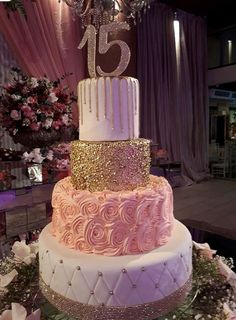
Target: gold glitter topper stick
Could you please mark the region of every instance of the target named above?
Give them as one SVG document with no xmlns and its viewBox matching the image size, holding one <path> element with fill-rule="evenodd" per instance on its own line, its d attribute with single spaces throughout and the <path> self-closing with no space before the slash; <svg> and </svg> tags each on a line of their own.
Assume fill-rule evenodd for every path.
<svg viewBox="0 0 236 320">
<path fill-rule="evenodd" d="M 95 60 L 96 50 L 96 30 L 94 26 L 92 25 L 88 25 L 85 32 L 83 37 L 78 47 L 80 49 L 82 49 L 88 40 L 88 71 L 91 78 L 96 78 Z"/>
<path fill-rule="evenodd" d="M 114 45 L 118 45 L 120 47 L 121 51 L 121 55 L 119 63 L 116 69 L 110 73 L 107 73 L 102 70 L 100 66 L 97 66 L 97 72 L 102 76 L 120 76 L 126 69 L 130 61 L 131 54 L 130 49 L 126 42 L 122 40 L 115 40 L 108 42 L 108 34 L 111 32 L 117 32 L 121 30 L 125 30 L 129 31 L 130 27 L 127 22 L 114 22 L 109 24 L 101 26 L 99 32 L 99 53 L 104 54 Z"/>
<path fill-rule="evenodd" d="M 127 22 L 113 22 L 106 25 L 102 25 L 99 30 L 99 45 L 98 49 L 99 53 L 104 54 L 114 45 L 118 45 L 121 50 L 121 57 L 119 63 L 117 67 L 113 72 L 107 73 L 102 70 L 100 66 L 97 66 L 97 71 L 100 76 L 120 76 L 126 69 L 130 61 L 131 53 L 130 49 L 128 45 L 125 41 L 121 40 L 116 40 L 108 41 L 108 37 L 109 33 L 113 32 L 117 32 L 123 30 L 129 31 L 130 27 Z M 95 64 L 96 52 L 96 28 L 92 25 L 88 25 L 83 37 L 78 47 L 81 50 L 85 45 L 88 41 L 88 71 L 91 78 L 97 77 Z"/>
</svg>

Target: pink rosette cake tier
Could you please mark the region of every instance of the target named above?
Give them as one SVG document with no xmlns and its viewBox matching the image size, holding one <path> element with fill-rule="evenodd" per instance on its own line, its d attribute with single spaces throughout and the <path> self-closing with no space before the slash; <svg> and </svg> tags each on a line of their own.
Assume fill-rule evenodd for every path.
<svg viewBox="0 0 236 320">
<path fill-rule="evenodd" d="M 163 177 L 150 176 L 150 183 L 145 187 L 139 187 L 131 191 L 118 191 L 120 192 L 105 190 L 102 192 L 91 192 L 87 190 L 75 190 L 72 184 L 70 177 L 65 178 L 56 184 L 53 192 L 52 199 L 53 212 L 51 232 L 57 239 L 61 243 L 68 247 L 84 253 L 93 253 L 110 256 L 127 255 L 148 252 L 166 243 L 171 235 L 174 223 L 173 210 L 173 199 L 172 190 L 168 182 Z"/>
</svg>

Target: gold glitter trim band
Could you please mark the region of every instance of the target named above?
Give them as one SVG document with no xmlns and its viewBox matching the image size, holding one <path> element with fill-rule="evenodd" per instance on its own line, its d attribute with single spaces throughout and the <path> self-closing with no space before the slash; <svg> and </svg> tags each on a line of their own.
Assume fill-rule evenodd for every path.
<svg viewBox="0 0 236 320">
<path fill-rule="evenodd" d="M 92 320 L 106 320 L 110 319 L 117 320 L 151 320 L 166 314 L 174 309 L 183 302 L 191 288 L 192 275 L 184 285 L 169 296 L 157 301 L 153 302 L 136 305 L 125 307 L 109 307 L 102 305 L 95 306 L 77 302 L 62 296 L 54 291 L 48 286 L 45 283 L 41 277 L 40 281 L 40 287 L 43 294 L 49 302 L 53 305 L 59 310 L 71 316 L 75 319 Z"/>
<path fill-rule="evenodd" d="M 92 192 L 97 191 L 109 190 L 113 191 L 128 190 L 132 190 L 138 187 L 147 185 L 149 181 L 150 161 L 150 141 L 145 139 L 136 139 L 134 140 L 107 142 L 96 142 L 74 141 L 72 142 L 71 153 L 71 173 L 73 186 L 77 189 L 84 190 L 86 189 Z"/>
</svg>

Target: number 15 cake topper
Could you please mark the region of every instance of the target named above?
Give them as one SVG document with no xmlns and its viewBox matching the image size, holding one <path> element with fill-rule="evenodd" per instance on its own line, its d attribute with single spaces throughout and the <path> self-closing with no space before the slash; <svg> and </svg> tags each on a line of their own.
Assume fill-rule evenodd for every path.
<svg viewBox="0 0 236 320">
<path fill-rule="evenodd" d="M 125 41 L 121 40 L 113 40 L 108 42 L 108 36 L 110 32 L 115 32 L 123 30 L 129 31 L 130 27 L 127 22 L 113 22 L 109 24 L 103 25 L 99 28 L 99 39 L 98 52 L 101 54 L 105 54 L 113 45 L 117 45 L 120 47 L 121 53 L 119 64 L 115 70 L 109 73 L 103 71 L 100 66 L 96 66 L 96 28 L 92 25 L 88 25 L 85 32 L 83 37 L 78 47 L 81 50 L 85 45 L 88 41 L 88 71 L 91 78 L 97 78 L 97 72 L 101 76 L 120 76 L 126 69 L 130 61 L 131 54 L 130 49 L 128 45 Z"/>
</svg>

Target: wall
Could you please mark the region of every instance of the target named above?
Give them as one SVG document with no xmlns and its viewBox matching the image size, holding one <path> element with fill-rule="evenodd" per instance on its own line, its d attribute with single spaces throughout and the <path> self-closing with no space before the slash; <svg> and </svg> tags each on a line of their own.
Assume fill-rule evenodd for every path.
<svg viewBox="0 0 236 320">
<path fill-rule="evenodd" d="M 209 70 L 208 71 L 208 86 L 213 86 L 218 85 L 224 83 L 232 82 L 236 82 L 236 64 L 234 65 L 233 65 L 222 67 L 217 68 Z"/>
</svg>

